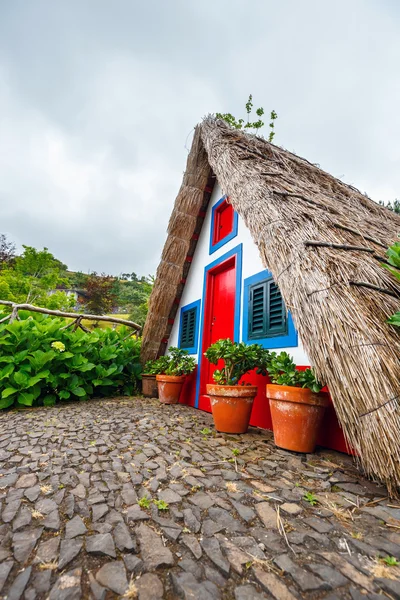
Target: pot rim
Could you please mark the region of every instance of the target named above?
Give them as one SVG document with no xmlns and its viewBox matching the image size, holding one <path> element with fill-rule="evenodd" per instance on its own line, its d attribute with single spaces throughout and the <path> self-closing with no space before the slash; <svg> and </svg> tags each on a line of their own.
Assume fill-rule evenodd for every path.
<svg viewBox="0 0 400 600">
<path fill-rule="evenodd" d="M 156 374 L 142 373 L 141 376 L 144 377 L 152 377 L 156 378 L 157 376 Z"/>
<path fill-rule="evenodd" d="M 271 400 L 288 402 L 311 405 L 323 407 L 327 407 L 329 404 L 328 394 L 325 392 L 314 393 L 308 388 L 304 388 L 293 386 L 288 386 L 276 384 L 267 384 L 266 388 L 267 394 L 267 398 Z"/>
<path fill-rule="evenodd" d="M 258 386 L 227 385 L 213 384 L 206 384 L 207 394 L 213 396 L 232 396 L 237 398 L 244 397 L 256 397 L 258 390 Z"/>
<path fill-rule="evenodd" d="M 161 382 L 165 382 L 176 383 L 184 381 L 186 377 L 186 375 L 179 376 L 169 375 L 159 374 L 161 375 L 156 375 L 156 380 Z"/>
</svg>

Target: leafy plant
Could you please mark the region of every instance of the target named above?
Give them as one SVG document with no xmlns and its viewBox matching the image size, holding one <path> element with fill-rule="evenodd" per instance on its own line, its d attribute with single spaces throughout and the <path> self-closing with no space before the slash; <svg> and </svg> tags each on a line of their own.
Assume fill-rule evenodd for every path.
<svg viewBox="0 0 400 600">
<path fill-rule="evenodd" d="M 153 503 L 157 506 L 158 510 L 163 511 L 169 510 L 169 504 L 162 500 L 153 500 Z"/>
<path fill-rule="evenodd" d="M 165 374 L 170 375 L 177 375 L 175 376 L 187 375 L 193 372 L 196 366 L 196 362 L 194 357 L 189 356 L 188 352 L 184 350 L 174 347 L 170 347 L 168 356 L 169 364 L 166 370 Z"/>
<path fill-rule="evenodd" d="M 274 351 L 271 355 L 270 361 L 267 367 L 267 371 L 273 384 L 297 387 L 308 388 L 313 392 L 317 393 L 321 390 L 323 386 L 316 378 L 312 369 L 309 368 L 302 371 L 297 370 L 292 357 L 287 352 L 282 352 L 277 355 Z"/>
<path fill-rule="evenodd" d="M 383 206 L 389 210 L 398 214 L 400 214 L 400 200 L 398 199 L 393 200 L 395 201 L 389 201 L 386 203 L 382 201 L 379 201 L 379 205 Z"/>
<path fill-rule="evenodd" d="M 224 362 L 223 367 L 214 371 L 213 378 L 215 383 L 219 385 L 238 385 L 243 376 L 254 369 L 257 369 L 257 373 L 261 373 L 265 374 L 270 361 L 271 353 L 258 344 L 248 345 L 243 342 L 233 342 L 228 338 L 219 340 L 210 346 L 205 353 L 206 358 L 213 364 L 218 365 L 220 360 Z"/>
<path fill-rule="evenodd" d="M 148 509 L 149 508 L 151 503 L 149 498 L 148 498 L 145 496 L 144 496 L 138 501 L 138 505 L 142 508 Z"/>
<path fill-rule="evenodd" d="M 189 355 L 188 351 L 174 347 L 170 347 L 167 355 L 161 357 L 152 363 L 154 364 L 149 367 L 156 371 L 156 374 L 162 374 L 174 376 L 178 376 L 187 375 L 193 372 L 196 366 L 196 362 L 195 358 Z"/>
<path fill-rule="evenodd" d="M 388 264 L 384 263 L 381 263 L 383 267 L 387 269 L 397 280 L 400 280 L 400 242 L 396 242 L 388 248 L 386 255 Z M 400 327 L 400 311 L 394 314 L 388 319 L 388 323 L 395 326 Z"/>
<path fill-rule="evenodd" d="M 201 434 L 206 436 L 207 435 L 211 434 L 213 432 L 208 428 L 203 428 L 200 432 Z"/>
<path fill-rule="evenodd" d="M 265 124 L 262 120 L 264 113 L 264 108 L 261 107 L 255 110 L 258 120 L 251 122 L 250 117 L 253 107 L 253 98 L 251 93 L 245 106 L 247 114 L 247 122 L 243 119 L 237 119 L 230 113 L 216 113 L 216 117 L 223 120 L 236 129 L 253 129 L 257 133 Z M 268 138 L 268 142 L 272 142 L 275 135 L 274 127 L 274 123 L 278 116 L 276 112 L 273 109 L 270 114 L 270 121 L 269 126 L 270 130 Z"/>
<path fill-rule="evenodd" d="M 160 358 L 153 360 L 147 361 L 144 367 L 143 372 L 144 374 L 155 375 L 165 373 L 165 371 L 168 367 L 169 363 L 169 360 L 167 356 L 161 356 Z"/>
<path fill-rule="evenodd" d="M 128 333 L 124 327 L 118 331 L 110 329 L 97 329 L 93 332 L 86 333 L 79 329 L 75 331 L 65 329 L 66 323 L 63 319 L 54 319 L 46 315 L 35 315 L 35 318 L 20 310 L 21 321 L 0 324 L 0 410 L 12 406 L 52 405 L 61 400 L 82 399 L 120 394 L 125 395 L 132 395 L 136 389 L 141 370 L 139 359 L 140 349 L 140 341 L 133 338 L 123 339 Z"/>
<path fill-rule="evenodd" d="M 386 253 L 387 260 L 389 265 L 385 263 L 381 263 L 383 267 L 390 271 L 399 281 L 400 279 L 400 242 L 396 242 L 391 246 L 389 247 Z"/>
<path fill-rule="evenodd" d="M 312 506 L 316 505 L 318 502 L 317 497 L 312 492 L 308 491 L 303 497 L 303 501 L 304 500 L 310 504 Z"/>
<path fill-rule="evenodd" d="M 240 450 L 238 448 L 234 448 L 233 450 L 232 448 L 232 454 L 235 456 L 239 456 L 240 454 Z"/>
<path fill-rule="evenodd" d="M 400 564 L 398 560 L 394 557 L 389 555 L 383 558 L 382 557 L 382 562 L 389 566 L 397 566 Z"/>
</svg>

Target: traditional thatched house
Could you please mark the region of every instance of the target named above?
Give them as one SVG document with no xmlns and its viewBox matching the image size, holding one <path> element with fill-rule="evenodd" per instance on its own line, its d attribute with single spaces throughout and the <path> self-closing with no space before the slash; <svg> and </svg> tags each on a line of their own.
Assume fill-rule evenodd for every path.
<svg viewBox="0 0 400 600">
<path fill-rule="evenodd" d="M 168 226 L 168 233 L 150 302 L 150 308 L 143 334 L 143 360 L 156 357 L 172 345 L 186 347 L 198 357 L 199 368 L 196 377 L 185 388 L 184 401 L 209 411 L 204 389 L 211 374 L 202 355 L 209 343 L 220 337 L 259 342 L 270 348 L 287 349 L 300 365 L 313 364 L 319 378 L 329 386 L 335 410 L 347 441 L 360 456 L 366 472 L 384 480 L 392 491 L 400 484 L 400 333 L 385 321 L 399 308 L 400 284 L 381 264 L 387 246 L 395 241 L 400 230 L 400 217 L 306 161 L 257 137 L 231 128 L 222 121 L 207 117 L 196 129 L 183 180 Z M 345 449 L 331 411 L 325 423 L 323 443 Z M 261 393 L 254 407 L 252 424 L 270 427 L 268 405 Z"/>
</svg>

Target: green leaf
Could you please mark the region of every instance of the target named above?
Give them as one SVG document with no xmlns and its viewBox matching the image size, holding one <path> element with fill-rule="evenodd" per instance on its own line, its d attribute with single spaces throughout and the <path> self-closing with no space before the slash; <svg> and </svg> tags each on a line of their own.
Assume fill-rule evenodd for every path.
<svg viewBox="0 0 400 600">
<path fill-rule="evenodd" d="M 27 405 L 28 406 L 32 406 L 32 404 L 34 399 L 34 395 L 30 393 L 24 392 L 23 392 L 18 395 L 18 399 L 17 399 L 19 404 Z"/>
<path fill-rule="evenodd" d="M 399 327 L 400 327 L 400 312 L 397 312 L 390 317 L 387 322 L 392 325 Z"/>
<path fill-rule="evenodd" d="M 14 359 L 13 356 L 0 356 L 0 363 L 14 363 Z"/>
<path fill-rule="evenodd" d="M 20 386 L 24 386 L 27 384 L 28 380 L 29 379 L 27 375 L 21 371 L 19 371 L 14 373 L 14 377 L 15 383 L 16 383 Z"/>
<path fill-rule="evenodd" d="M 47 370 L 41 371 L 35 375 L 37 376 L 35 377 L 40 377 L 42 379 L 47 378 L 49 376 L 50 372 L 48 369 Z"/>
<path fill-rule="evenodd" d="M 106 375 L 109 376 L 116 372 L 118 368 L 117 365 L 111 365 L 106 371 Z"/>
<path fill-rule="evenodd" d="M 80 372 L 87 372 L 95 368 L 95 364 L 91 363 L 88 363 L 81 365 L 79 369 Z"/>
<path fill-rule="evenodd" d="M 56 353 L 52 350 L 45 352 L 41 350 L 37 350 L 28 356 L 28 360 L 35 370 L 40 370 L 47 363 L 52 361 L 56 357 Z"/>
<path fill-rule="evenodd" d="M 30 388 L 30 393 L 32 393 L 34 397 L 34 399 L 36 399 L 41 395 L 42 389 L 40 385 L 38 384 Z"/>
<path fill-rule="evenodd" d="M 85 390 L 81 387 L 77 386 L 79 387 L 72 388 L 71 391 L 73 394 L 79 397 L 85 396 L 86 394 Z"/>
<path fill-rule="evenodd" d="M 400 280 L 400 271 L 392 268 L 388 265 L 384 263 L 381 263 L 381 265 L 391 273 L 396 279 Z"/>
<path fill-rule="evenodd" d="M 58 394 L 60 399 L 69 399 L 71 394 L 70 393 L 69 391 L 65 390 L 61 390 Z"/>
<path fill-rule="evenodd" d="M 114 385 L 115 381 L 109 378 L 104 378 L 102 381 L 102 385 L 108 386 L 110 385 Z"/>
<path fill-rule="evenodd" d="M 7 388 L 5 388 L 2 392 L 2 398 L 6 398 L 18 392 L 17 388 L 9 387 Z"/>
<path fill-rule="evenodd" d="M 46 377 L 43 377 L 43 378 L 37 375 L 37 376 L 32 377 L 28 378 L 24 386 L 25 389 L 27 389 L 34 386 L 38 383 L 43 379 L 46 379 Z"/>
<path fill-rule="evenodd" d="M 19 364 L 21 362 L 26 358 L 28 354 L 28 350 L 24 350 L 15 354 L 14 357 L 15 364 Z"/>
<path fill-rule="evenodd" d="M 9 398 L 5 399 L 0 399 L 0 409 L 4 409 L 9 407 L 10 406 L 14 403 L 14 398 Z"/>
<path fill-rule="evenodd" d="M 7 364 L 0 372 L 0 380 L 4 379 L 4 378 L 9 376 L 14 370 L 14 365 L 12 364 Z"/>
</svg>

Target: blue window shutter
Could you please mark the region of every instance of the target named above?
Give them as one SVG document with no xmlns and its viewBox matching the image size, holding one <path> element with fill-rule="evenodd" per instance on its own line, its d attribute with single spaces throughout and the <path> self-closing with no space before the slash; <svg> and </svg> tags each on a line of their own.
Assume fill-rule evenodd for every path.
<svg viewBox="0 0 400 600">
<path fill-rule="evenodd" d="M 184 312 L 182 316 L 181 333 L 179 346 L 183 349 L 190 348 L 194 346 L 195 340 L 195 332 L 197 316 L 197 307 L 191 309 Z"/>
<path fill-rule="evenodd" d="M 264 337 L 267 325 L 266 322 L 266 308 L 267 290 L 265 282 L 250 288 L 249 315 L 249 335 L 254 338 L 259 337 Z"/>
<path fill-rule="evenodd" d="M 268 319 L 267 330 L 267 334 L 272 335 L 282 335 L 287 333 L 287 328 L 286 309 L 280 292 L 278 287 L 272 279 L 268 283 L 268 306 L 267 315 Z"/>
<path fill-rule="evenodd" d="M 286 309 L 280 292 L 278 287 L 274 282 L 272 278 L 268 279 L 249 287 L 249 307 L 248 330 L 248 339 L 255 340 L 263 338 L 286 335 L 288 333 Z"/>
</svg>

